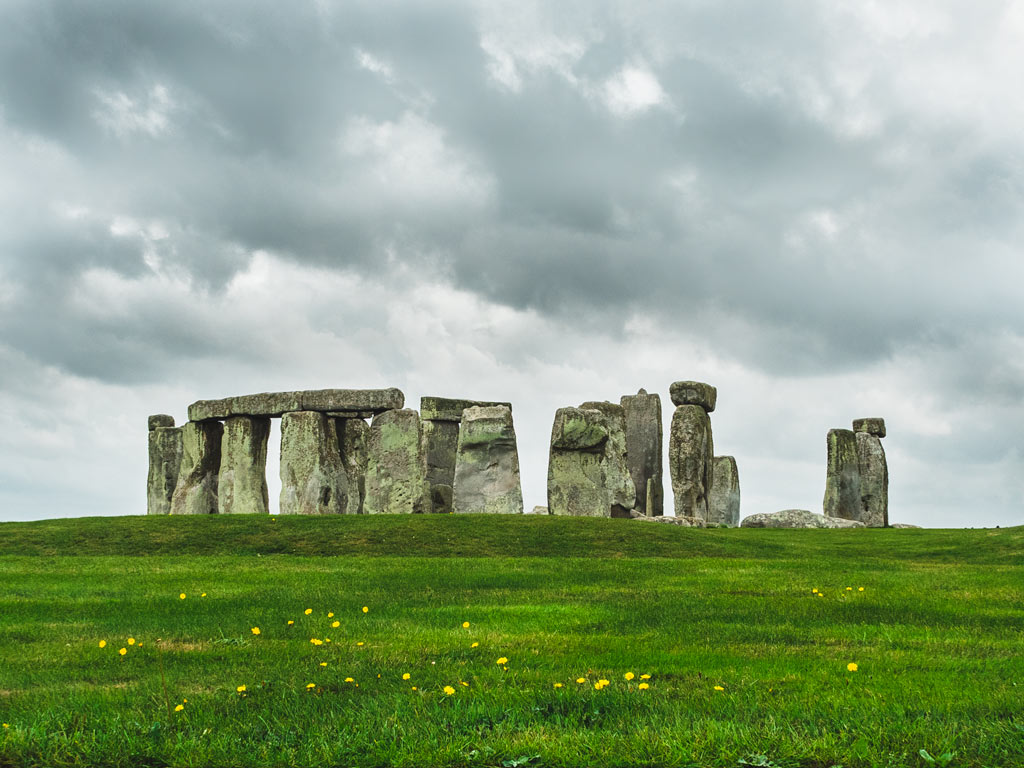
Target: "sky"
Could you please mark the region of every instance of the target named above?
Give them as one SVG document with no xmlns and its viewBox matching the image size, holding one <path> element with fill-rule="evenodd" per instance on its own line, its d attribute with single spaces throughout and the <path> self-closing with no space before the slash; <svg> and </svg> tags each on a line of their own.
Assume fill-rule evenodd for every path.
<svg viewBox="0 0 1024 768">
<path fill-rule="evenodd" d="M 148 414 L 169 413 L 182 423 L 193 400 L 276 390 L 397 386 L 414 409 L 425 394 L 513 402 L 526 508 L 545 504 L 548 439 L 556 408 L 648 390 L 661 394 L 667 435 L 672 381 L 703 380 L 719 388 L 712 420 L 716 453 L 738 459 L 743 515 L 794 508 L 822 511 L 827 431 L 871 415 L 886 418 L 890 520 L 934 528 L 1024 524 L 1024 91 L 1024 2 L 881 1 L 493 2 L 182 2 L 0 0 L 0 375 L 0 521 L 145 513 Z M 279 488 L 276 426 L 268 464 L 272 510 Z"/>
</svg>

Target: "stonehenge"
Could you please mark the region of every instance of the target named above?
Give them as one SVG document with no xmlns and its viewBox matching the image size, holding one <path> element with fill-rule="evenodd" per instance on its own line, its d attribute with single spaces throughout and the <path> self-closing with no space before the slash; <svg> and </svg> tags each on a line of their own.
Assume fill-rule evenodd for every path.
<svg viewBox="0 0 1024 768">
<path fill-rule="evenodd" d="M 673 403 L 677 406 L 672 418 L 669 442 L 669 462 L 674 498 L 675 516 L 693 517 L 707 521 L 709 517 L 709 497 L 713 485 L 714 453 L 712 430 L 709 414 L 714 410 L 717 398 L 717 391 L 715 387 L 699 382 L 682 381 L 671 384 L 670 395 Z"/>
<path fill-rule="evenodd" d="M 828 432 L 827 441 L 826 485 L 822 511 L 826 516 L 861 522 L 868 527 L 888 527 L 888 471 L 881 440 L 886 434 L 884 420 L 880 418 L 862 418 L 853 420 L 853 430 L 833 429 Z"/>
<path fill-rule="evenodd" d="M 347 511 L 349 487 L 347 474 L 342 463 L 336 421 L 324 413 L 315 411 L 290 411 L 282 415 L 280 469 L 281 482 L 280 503 L 280 514 L 316 515 L 321 514 L 341 514 Z"/>
<path fill-rule="evenodd" d="M 457 514 L 480 513 L 523 514 L 523 507 L 517 446 L 510 408 L 503 405 L 489 407 L 470 407 L 464 410 L 458 440 L 454 478 L 452 511 Z"/>
<path fill-rule="evenodd" d="M 658 394 L 649 395 L 642 387 L 636 395 L 621 396 L 620 403 L 625 410 L 627 462 L 635 490 L 635 508 L 643 515 L 657 517 L 663 516 L 663 471 L 662 467 L 663 433 L 661 402 Z"/>
<path fill-rule="evenodd" d="M 739 525 L 740 511 L 740 490 L 737 464 L 734 456 L 715 456 L 713 460 L 713 479 L 708 502 L 709 515 L 706 521 L 710 524 L 724 525 L 732 527 Z"/>
<path fill-rule="evenodd" d="M 826 485 L 823 506 L 823 514 L 827 516 L 859 521 L 862 513 L 862 504 L 860 494 L 860 479 L 856 438 L 854 431 L 843 429 L 831 429 L 827 435 Z"/>
<path fill-rule="evenodd" d="M 173 416 L 157 415 L 148 418 L 149 471 L 147 485 L 147 514 L 156 515 L 170 514 L 172 497 L 176 487 L 182 459 L 182 435 L 181 428 L 175 428 Z"/>
<path fill-rule="evenodd" d="M 265 473 L 268 441 L 270 430 L 270 418 L 234 416 L 225 420 L 221 445 L 221 456 L 217 487 L 218 509 L 219 514 L 269 514 L 269 501 Z"/>
<path fill-rule="evenodd" d="M 364 503 L 364 514 L 422 514 L 430 511 L 430 500 L 426 477 L 426 467 L 421 442 L 422 438 L 419 414 L 413 409 L 387 410 L 374 418 L 367 435 L 366 497 Z"/>
<path fill-rule="evenodd" d="M 176 485 L 172 495 L 169 514 L 214 514 L 218 512 L 217 496 L 223 426 L 220 422 L 190 422 L 181 427 L 182 445 L 182 456 Z"/>
</svg>

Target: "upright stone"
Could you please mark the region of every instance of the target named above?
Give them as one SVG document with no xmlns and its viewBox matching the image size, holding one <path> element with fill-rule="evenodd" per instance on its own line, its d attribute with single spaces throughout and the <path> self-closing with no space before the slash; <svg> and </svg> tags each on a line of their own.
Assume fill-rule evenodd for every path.
<svg viewBox="0 0 1024 768">
<path fill-rule="evenodd" d="M 861 521 L 863 516 L 861 496 L 859 464 L 857 442 L 854 431 L 843 429 L 831 429 L 827 436 L 827 469 L 825 493 L 823 503 L 823 514 L 828 517 L 837 517 L 849 520 Z"/>
<path fill-rule="evenodd" d="M 348 479 L 342 462 L 335 420 L 320 412 L 310 411 L 294 411 L 283 414 L 281 425 L 281 449 L 280 472 L 282 485 L 280 495 L 280 513 L 309 515 L 342 514 L 346 512 L 348 496 Z"/>
<path fill-rule="evenodd" d="M 456 466 L 456 458 L 461 424 L 457 421 L 423 419 L 421 423 L 422 449 L 426 466 L 426 478 L 432 513 L 449 514 L 453 508 L 453 490 Z"/>
<path fill-rule="evenodd" d="M 673 415 L 669 443 L 669 464 L 674 497 L 675 516 L 692 517 L 707 521 L 709 517 L 709 495 L 713 486 L 713 440 L 710 419 L 704 407 L 694 404 L 685 404 L 677 407 Z"/>
<path fill-rule="evenodd" d="M 643 388 L 635 395 L 621 397 L 620 402 L 625 411 L 627 462 L 635 490 L 635 509 L 648 516 L 663 516 L 663 432 L 660 395 L 656 394 L 650 395 Z"/>
<path fill-rule="evenodd" d="M 706 522 L 733 527 L 739 525 L 740 513 L 740 490 L 737 465 L 734 456 L 718 456 L 713 458 L 713 479 L 709 501 L 709 515 Z"/>
<path fill-rule="evenodd" d="M 523 514 L 523 507 L 517 446 L 511 410 L 504 406 L 489 407 L 470 407 L 464 411 L 458 441 L 453 491 L 453 512 L 458 514 L 475 513 Z"/>
<path fill-rule="evenodd" d="M 604 483 L 606 494 L 605 508 L 608 516 L 616 518 L 628 518 L 636 503 L 636 493 L 627 460 L 626 415 L 623 406 L 606 401 L 587 401 L 579 407 L 584 410 L 597 410 L 603 414 L 607 422 L 608 438 L 603 447 L 602 458 L 604 465 Z"/>
<path fill-rule="evenodd" d="M 362 418 L 341 418 L 334 421 L 339 441 L 342 461 L 348 479 L 347 514 L 363 514 L 364 509 L 367 456 L 367 437 L 370 427 Z"/>
<path fill-rule="evenodd" d="M 266 474 L 267 449 L 270 430 L 270 418 L 235 416 L 225 420 L 221 446 L 221 458 L 218 482 L 218 511 L 222 514 L 269 514 L 269 501 Z"/>
<path fill-rule="evenodd" d="M 189 422 L 181 428 L 182 444 L 182 458 L 176 486 L 172 497 L 170 514 L 213 514 L 218 512 L 217 496 L 223 426 L 220 422 Z"/>
<path fill-rule="evenodd" d="M 886 433 L 883 419 L 860 419 L 853 422 L 855 434 L 858 459 L 858 468 L 860 477 L 861 519 L 868 527 L 888 527 L 888 474 L 885 453 L 880 440 Z"/>
<path fill-rule="evenodd" d="M 548 513 L 554 515 L 585 516 L 607 516 L 602 455 L 609 431 L 606 418 L 600 411 L 571 408 L 561 408 L 556 411 L 551 436 L 547 483 Z"/>
<path fill-rule="evenodd" d="M 170 513 L 173 494 L 176 486 L 182 460 L 182 434 L 180 428 L 175 428 L 173 418 L 169 416 L 149 416 L 148 446 L 149 464 L 147 484 L 147 514 L 156 515 L 165 515 Z"/>
<path fill-rule="evenodd" d="M 420 419 L 415 409 L 389 410 L 374 418 L 367 437 L 367 466 L 364 510 L 366 514 L 421 514 L 430 512 L 430 501 L 426 483 L 426 467 L 422 449 Z"/>
</svg>

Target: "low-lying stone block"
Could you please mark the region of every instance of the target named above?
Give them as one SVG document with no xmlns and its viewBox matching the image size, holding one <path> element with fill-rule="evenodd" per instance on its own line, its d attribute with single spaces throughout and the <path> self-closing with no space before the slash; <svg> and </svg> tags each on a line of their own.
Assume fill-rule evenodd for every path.
<svg viewBox="0 0 1024 768">
<path fill-rule="evenodd" d="M 882 439 L 886 436 L 885 422 L 883 418 L 872 417 L 874 418 L 865 418 L 855 419 L 852 424 L 854 433 L 866 433 Z"/>
<path fill-rule="evenodd" d="M 678 381 L 670 384 L 670 397 L 675 406 L 690 405 L 695 405 L 699 406 L 709 413 L 714 411 L 717 398 L 717 389 L 713 386 L 705 383 L 692 381 Z"/>
<path fill-rule="evenodd" d="M 663 433 L 661 403 L 659 394 L 650 395 L 641 388 L 636 395 L 620 397 L 620 403 L 625 412 L 627 461 L 635 492 L 635 507 L 645 515 L 660 516 L 664 514 L 663 503 Z"/>
<path fill-rule="evenodd" d="M 172 415 L 161 414 L 157 414 L 148 416 L 148 431 L 152 431 L 158 427 L 165 428 L 175 427 L 175 421 Z"/>
<path fill-rule="evenodd" d="M 533 507 L 531 514 L 538 515 L 548 515 L 549 511 L 547 506 L 537 505 Z"/>
<path fill-rule="evenodd" d="M 862 522 L 839 518 L 813 513 L 808 510 L 792 509 L 773 513 L 759 513 L 745 517 L 739 527 L 756 528 L 861 528 L 865 527 Z"/>
<path fill-rule="evenodd" d="M 293 411 L 283 415 L 281 425 L 281 448 L 280 471 L 281 478 L 280 511 L 281 515 L 296 514 L 307 515 L 344 514 L 348 507 L 348 479 L 342 461 L 336 422 L 322 413 L 313 411 Z"/>
<path fill-rule="evenodd" d="M 223 426 L 220 422 L 190 422 L 181 427 L 182 443 L 182 458 L 176 486 L 172 497 L 170 514 L 215 514 L 218 510 L 218 484 Z"/>
<path fill-rule="evenodd" d="M 889 527 L 893 529 L 920 529 L 923 527 L 917 525 L 902 523 L 892 523 Z"/>
<path fill-rule="evenodd" d="M 420 418 L 424 420 L 461 422 L 463 413 L 467 409 L 473 407 L 492 407 L 503 406 L 512 409 L 511 403 L 494 401 L 482 401 L 425 396 L 421 397 L 420 410 Z"/>
<path fill-rule="evenodd" d="M 201 400 L 189 405 L 189 418 L 193 421 L 222 420 L 234 416 L 279 417 L 289 412 L 308 411 L 337 414 L 375 414 L 388 410 L 402 408 L 404 404 L 404 394 L 396 388 L 369 390 L 335 389 L 251 394 L 217 400 Z"/>
<path fill-rule="evenodd" d="M 854 431 L 843 429 L 831 429 L 827 435 L 827 468 L 825 494 L 823 501 L 823 511 L 825 516 L 843 518 L 849 520 L 861 520 L 862 514 L 859 463 L 856 437 Z"/>
<path fill-rule="evenodd" d="M 183 447 L 181 429 L 170 426 L 151 427 L 148 436 L 149 467 L 147 482 L 147 514 L 156 515 L 165 515 L 170 513 L 173 494 L 176 488 L 181 465 Z M 153 417 L 149 417 L 151 425 Z"/>
<path fill-rule="evenodd" d="M 367 437 L 366 497 L 364 503 L 365 514 L 418 514 L 429 513 L 431 508 L 426 482 L 426 466 L 422 451 L 420 419 L 415 409 L 388 410 L 374 418 Z"/>
<path fill-rule="evenodd" d="M 523 514 L 523 509 L 518 454 L 511 410 L 504 406 L 470 407 L 463 412 L 461 427 L 459 431 L 453 493 L 453 512 L 457 514 L 476 513 Z"/>
<path fill-rule="evenodd" d="M 221 458 L 218 481 L 218 513 L 223 514 L 269 514 L 269 499 L 266 478 L 266 463 L 270 424 L 270 418 L 236 416 L 225 419 L 221 447 Z"/>
<path fill-rule="evenodd" d="M 709 508 L 708 523 L 723 525 L 734 527 L 739 524 L 740 514 L 740 489 L 737 464 L 735 458 L 731 456 L 718 456 L 713 458 L 713 472 L 711 492 L 709 496 Z"/>
<path fill-rule="evenodd" d="M 701 405 L 687 404 L 678 406 L 673 414 L 669 443 L 669 464 L 674 497 L 674 509 L 676 517 L 693 517 L 707 521 L 709 515 L 709 496 L 713 483 L 713 438 L 709 414 Z"/>
<path fill-rule="evenodd" d="M 708 524 L 703 520 L 695 517 L 679 516 L 649 516 L 641 514 L 639 511 L 635 510 L 630 513 L 630 518 L 638 520 L 662 523 L 683 527 L 705 528 Z"/>
</svg>

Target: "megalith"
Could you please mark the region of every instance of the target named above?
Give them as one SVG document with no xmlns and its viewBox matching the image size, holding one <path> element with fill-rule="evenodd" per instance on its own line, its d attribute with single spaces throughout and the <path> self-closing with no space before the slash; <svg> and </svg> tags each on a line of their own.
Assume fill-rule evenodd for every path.
<svg viewBox="0 0 1024 768">
<path fill-rule="evenodd" d="M 884 420 L 879 418 L 854 420 L 853 425 L 855 434 L 860 478 L 861 514 L 860 520 L 870 527 L 888 527 L 888 475 L 886 457 L 880 438 L 885 436 Z"/>
<path fill-rule="evenodd" d="M 346 514 L 362 514 L 364 510 L 366 471 L 367 465 L 367 437 L 370 427 L 362 418 L 337 418 L 335 424 L 343 466 L 347 476 L 348 486 Z"/>
<path fill-rule="evenodd" d="M 218 478 L 220 465 L 223 428 L 222 422 L 189 422 L 181 428 L 182 444 L 182 457 L 176 486 L 172 497 L 170 514 L 215 514 L 218 510 Z"/>
<path fill-rule="evenodd" d="M 627 463 L 635 491 L 635 508 L 645 516 L 663 516 L 663 432 L 660 395 L 656 394 L 651 395 L 641 388 L 636 395 L 621 396 L 620 403 L 625 412 Z"/>
<path fill-rule="evenodd" d="M 374 417 L 367 436 L 366 492 L 363 511 L 367 514 L 421 514 L 430 512 L 430 502 L 426 481 L 426 465 L 422 451 L 420 418 L 416 410 L 403 409 L 386 411 Z"/>
<path fill-rule="evenodd" d="M 823 505 L 823 514 L 828 517 L 837 517 L 849 520 L 862 521 L 862 508 L 857 440 L 853 431 L 845 429 L 831 429 L 827 435 L 827 465 L 826 484 Z"/>
<path fill-rule="evenodd" d="M 605 416 L 608 432 L 608 440 L 603 444 L 602 457 L 604 465 L 604 484 L 607 495 L 606 502 L 607 514 L 612 517 L 621 518 L 628 518 L 636 503 L 636 493 L 627 460 L 626 415 L 623 406 L 606 401 L 588 401 L 580 405 L 581 410 L 597 410 Z"/>
<path fill-rule="evenodd" d="M 682 381 L 673 383 L 670 388 L 670 396 L 676 407 L 672 420 L 669 442 L 669 462 L 674 498 L 674 511 L 677 516 L 694 517 L 705 521 L 709 520 L 709 496 L 713 486 L 714 466 L 713 457 L 714 447 L 709 413 L 714 410 L 717 398 L 716 387 L 700 382 Z"/>
<path fill-rule="evenodd" d="M 470 407 L 463 412 L 458 441 L 453 490 L 453 512 L 458 514 L 475 513 L 523 514 L 523 508 L 519 463 L 511 410 L 504 406 Z"/>
<path fill-rule="evenodd" d="M 182 433 L 180 428 L 174 427 L 174 419 L 168 415 L 149 416 L 148 423 L 148 442 L 149 468 L 147 482 L 147 514 L 156 515 L 165 515 L 170 513 L 173 494 L 175 490 L 181 465 L 182 453 Z"/>
<path fill-rule="evenodd" d="M 266 478 L 266 465 L 268 442 L 270 430 L 270 418 L 235 416 L 225 419 L 221 447 L 221 458 L 218 482 L 218 510 L 220 514 L 269 514 L 269 499 Z"/>
<path fill-rule="evenodd" d="M 739 525 L 740 513 L 740 490 L 737 465 L 734 456 L 715 456 L 713 460 L 713 467 L 711 492 L 708 505 L 709 511 L 707 522 L 713 524 L 726 525 L 732 527 Z"/>
<path fill-rule="evenodd" d="M 348 491 L 348 479 L 342 463 L 336 421 L 320 411 L 291 411 L 283 414 L 281 422 L 281 445 L 280 474 L 281 478 L 280 513 L 309 515 L 342 514 L 347 511 Z"/>
</svg>

